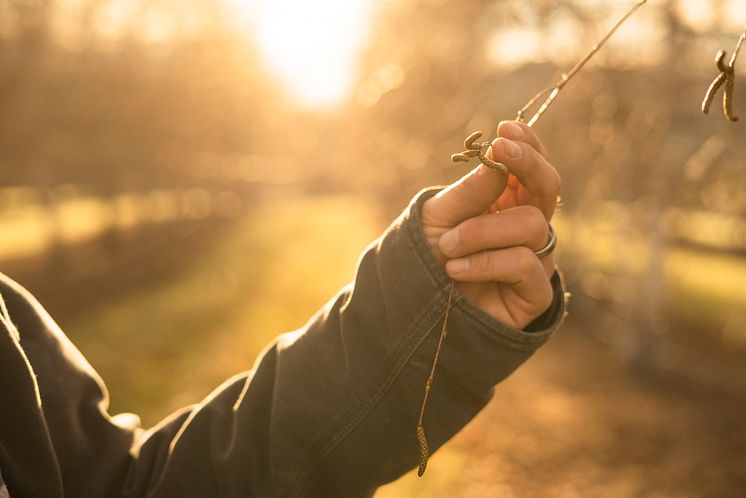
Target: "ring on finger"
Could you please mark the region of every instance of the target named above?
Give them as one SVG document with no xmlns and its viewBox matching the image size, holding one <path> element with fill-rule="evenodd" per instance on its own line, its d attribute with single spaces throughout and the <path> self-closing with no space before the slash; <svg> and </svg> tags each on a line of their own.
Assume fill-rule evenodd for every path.
<svg viewBox="0 0 746 498">
<path fill-rule="evenodd" d="M 544 247 L 538 251 L 534 251 L 535 255 L 540 259 L 547 256 L 553 252 L 556 247 L 557 243 L 557 236 L 555 231 L 551 223 L 548 223 L 549 235 L 549 240 L 545 247 Z"/>
</svg>

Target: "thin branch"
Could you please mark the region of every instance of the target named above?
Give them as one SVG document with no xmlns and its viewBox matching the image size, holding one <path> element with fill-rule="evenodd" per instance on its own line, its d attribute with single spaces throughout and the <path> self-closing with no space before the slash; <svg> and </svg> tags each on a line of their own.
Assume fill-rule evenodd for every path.
<svg viewBox="0 0 746 498">
<path fill-rule="evenodd" d="M 527 123 L 529 127 L 533 126 L 554 101 L 562 89 L 586 64 L 606 43 L 613 35 L 647 0 L 638 0 L 636 4 L 613 26 L 599 42 L 595 44 L 587 54 L 566 73 L 562 74 L 560 81 L 544 89 L 529 100 L 527 104 L 518 111 L 516 121 L 523 121 L 524 115 L 537 101 L 546 95 L 550 94 L 538 110 Z"/>
<path fill-rule="evenodd" d="M 537 94 L 518 112 L 517 121 L 522 121 L 524 113 L 543 97 L 549 95 L 533 117 L 528 121 L 528 126 L 534 125 L 556 98 L 562 89 L 605 44 L 624 22 L 641 6 L 648 0 L 637 0 L 637 2 L 585 56 L 566 73 L 562 75 L 560 81 L 548 87 Z M 425 471 L 429 457 L 429 449 L 423 423 L 424 415 L 441 350 L 442 345 L 447 333 L 447 322 L 452 303 L 455 282 L 451 281 L 442 329 L 429 376 L 425 386 L 423 399 L 416 429 L 416 434 L 420 452 L 420 461 L 418 471 L 418 476 L 422 476 Z M 504 164 L 493 161 L 486 157 L 482 151 L 490 146 L 490 142 L 477 142 L 482 135 L 482 132 L 473 132 L 464 141 L 465 150 L 460 153 L 453 154 L 451 158 L 453 162 L 467 162 L 472 158 L 476 157 L 487 167 L 498 170 L 507 174 L 509 169 Z"/>
<path fill-rule="evenodd" d="M 746 39 L 746 25 L 739 39 L 729 62 L 729 67 L 734 67 L 737 58 L 741 48 L 743 44 Z"/>
<path fill-rule="evenodd" d="M 455 284 L 451 280 L 449 291 L 442 327 L 433 362 L 430 373 L 425 386 L 423 399 L 416 429 L 416 434 L 420 451 L 420 460 L 418 470 L 418 476 L 422 477 L 426 469 L 429 456 L 429 448 L 423 425 L 423 421 L 424 415 L 439 358 L 443 342 L 447 334 L 447 328 L 449 312 L 451 310 Z"/>
<path fill-rule="evenodd" d="M 562 74 L 560 81 L 549 86 L 532 97 L 517 113 L 516 121 L 523 122 L 524 114 L 542 98 L 549 95 L 527 124 L 531 128 L 551 105 L 557 97 L 562 89 L 606 43 L 613 35 L 647 0 L 638 0 L 635 4 L 591 49 L 587 54 L 566 73 Z M 487 167 L 507 173 L 508 168 L 504 164 L 489 160 L 482 152 L 482 149 L 489 147 L 491 142 L 476 143 L 472 138 L 481 136 L 482 132 L 473 132 L 465 142 L 466 150 L 451 156 L 452 162 L 468 162 L 471 157 L 478 157 L 482 162 Z"/>
</svg>

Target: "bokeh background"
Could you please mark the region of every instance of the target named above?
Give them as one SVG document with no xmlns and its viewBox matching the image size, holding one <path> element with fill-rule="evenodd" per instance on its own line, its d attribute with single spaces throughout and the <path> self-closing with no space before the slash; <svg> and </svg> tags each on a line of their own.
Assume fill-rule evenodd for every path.
<svg viewBox="0 0 746 498">
<path fill-rule="evenodd" d="M 148 426 L 178 407 L 199 400 L 229 375 L 250 368 L 258 352 L 278 333 L 298 327 L 354 274 L 356 257 L 421 187 L 455 180 L 466 171 L 448 161 L 468 133 L 478 128 L 492 135 L 497 121 L 510 118 L 534 93 L 561 75 L 631 6 L 633 0 L 459 0 L 253 0 L 3 0 L 0 9 L 0 269 L 34 291 L 109 384 L 112 412 L 138 412 Z M 650 0 L 571 84 L 537 126 L 563 179 L 559 260 L 572 295 L 569 318 L 556 337 L 498 389 L 490 407 L 433 458 L 424 479 L 409 475 L 379 491 L 376 497 L 741 497 L 746 489 L 746 123 L 726 123 L 717 100 L 709 117 L 698 112 L 703 93 L 716 73 L 713 61 L 717 49 L 732 50 L 746 20 L 743 0 Z M 746 118 L 746 74 L 738 67 L 734 108 Z"/>
</svg>

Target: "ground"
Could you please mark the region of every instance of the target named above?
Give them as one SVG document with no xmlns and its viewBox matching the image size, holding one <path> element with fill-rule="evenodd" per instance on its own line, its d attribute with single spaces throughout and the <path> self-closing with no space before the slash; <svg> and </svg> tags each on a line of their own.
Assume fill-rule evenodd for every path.
<svg viewBox="0 0 746 498">
<path fill-rule="evenodd" d="M 495 397 L 483 412 L 432 459 L 422 480 L 413 474 L 379 491 L 375 498 L 448 496 L 480 498 L 521 497 L 742 497 L 746 488 L 746 461 L 743 457 L 746 446 L 746 403 L 680 380 L 655 374 L 636 375 L 619 363 L 610 350 L 596 342 L 570 321 L 541 350 L 512 376 L 496 388 Z"/>
</svg>

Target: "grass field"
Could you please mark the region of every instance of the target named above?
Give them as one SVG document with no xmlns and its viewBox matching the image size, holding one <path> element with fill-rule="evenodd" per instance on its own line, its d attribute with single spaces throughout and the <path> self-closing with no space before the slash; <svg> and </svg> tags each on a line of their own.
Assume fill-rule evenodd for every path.
<svg viewBox="0 0 746 498">
<path fill-rule="evenodd" d="M 142 415 L 145 424 L 152 424 L 175 408 L 198 401 L 231 374 L 250 369 L 256 356 L 274 336 L 300 326 L 343 285 L 352 279 L 358 255 L 384 225 L 363 202 L 349 197 L 336 197 L 308 200 L 296 197 L 292 202 L 282 197 L 266 198 L 250 215 L 236 222 L 235 229 L 223 231 L 221 236 L 190 270 L 171 281 L 137 289 L 124 298 L 86 313 L 68 325 L 67 331 L 106 381 L 111 391 L 112 411 L 132 411 Z"/>
<path fill-rule="evenodd" d="M 660 255 L 660 270 L 651 269 L 648 240 L 640 233 L 627 228 L 622 224 L 612 222 L 609 216 L 592 220 L 581 218 L 560 218 L 556 223 L 564 236 L 563 250 L 581 265 L 580 273 L 603 280 L 605 289 L 595 297 L 609 300 L 613 299 L 622 300 L 628 307 L 649 297 L 645 293 L 655 277 L 660 279 L 658 300 L 662 313 L 670 313 L 671 322 L 687 326 L 670 331 L 675 335 L 685 329 L 689 336 L 679 338 L 684 341 L 693 340 L 695 346 L 710 347 L 728 356 L 746 357 L 746 258 L 727 253 L 664 245 Z M 633 284 L 627 289 L 611 289 L 619 280 Z M 660 271 L 658 278 L 651 274 Z M 700 337 L 692 337 L 693 332 Z"/>
</svg>

